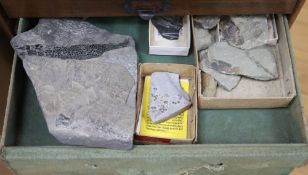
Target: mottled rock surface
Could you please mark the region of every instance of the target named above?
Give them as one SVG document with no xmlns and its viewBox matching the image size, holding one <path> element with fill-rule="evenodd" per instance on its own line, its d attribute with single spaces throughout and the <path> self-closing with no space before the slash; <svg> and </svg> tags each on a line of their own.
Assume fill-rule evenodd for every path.
<svg viewBox="0 0 308 175">
<path fill-rule="evenodd" d="M 266 46 L 259 47 L 249 50 L 244 50 L 236 48 L 231 46 L 226 42 L 218 42 L 209 47 L 207 52 L 207 56 L 203 56 L 206 65 L 210 68 L 222 73 L 236 75 L 241 75 L 259 80 L 272 80 L 278 78 L 278 74 L 276 62 L 272 47 Z"/>
<path fill-rule="evenodd" d="M 194 21 L 196 25 L 197 26 L 204 29 L 211 29 L 215 27 L 216 27 L 220 20 L 220 17 L 218 16 L 196 16 L 198 17 L 194 17 Z"/>
<path fill-rule="evenodd" d="M 137 56 L 134 47 L 134 42 L 132 38 L 128 36 L 112 34 L 102 29 L 96 27 L 87 22 L 74 20 L 41 19 L 36 27 L 29 31 L 20 34 L 13 38 L 11 44 L 23 62 L 25 70 L 33 84 L 41 107 L 48 126 L 49 132 L 53 135 L 61 142 L 66 144 L 119 149 L 130 149 L 133 145 L 133 137 L 135 118 L 136 84 L 137 80 Z"/>
<path fill-rule="evenodd" d="M 236 87 L 241 79 L 241 76 L 235 75 L 231 75 L 222 73 L 214 69 L 208 67 L 206 62 L 207 58 L 207 50 L 205 50 L 200 52 L 200 56 L 202 59 L 200 63 L 200 69 L 204 72 L 212 76 L 217 81 L 219 85 L 225 89 L 225 90 L 230 91 Z"/>
<path fill-rule="evenodd" d="M 211 45 L 217 41 L 217 34 L 216 28 L 211 30 L 201 28 L 197 27 L 194 29 L 196 37 L 195 39 L 196 49 L 199 51 L 206 49 Z"/>
<path fill-rule="evenodd" d="M 269 37 L 270 39 L 270 34 L 269 27 L 266 15 L 260 15 L 258 16 L 240 16 L 224 17 L 220 22 L 220 26 L 222 37 L 231 45 L 237 47 L 241 49 L 249 49 L 266 44 L 267 44 Z"/>
<path fill-rule="evenodd" d="M 181 88 L 180 82 L 179 75 L 174 73 L 162 72 L 155 72 L 151 74 L 150 94 L 150 98 L 149 115 L 153 123 L 161 122 L 170 118 L 171 117 L 175 117 L 189 107 L 191 104 L 190 98 L 186 92 Z"/>
<path fill-rule="evenodd" d="M 155 26 L 158 31 L 162 36 L 163 37 L 169 40 L 178 40 L 179 36 L 179 33 L 183 26 L 183 17 L 175 16 L 154 16 L 151 20 L 152 24 Z"/>
</svg>

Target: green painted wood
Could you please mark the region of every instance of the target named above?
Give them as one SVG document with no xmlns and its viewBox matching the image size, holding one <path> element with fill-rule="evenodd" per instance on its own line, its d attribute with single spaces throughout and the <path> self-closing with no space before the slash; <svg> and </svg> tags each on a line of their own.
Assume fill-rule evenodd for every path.
<svg viewBox="0 0 308 175">
<path fill-rule="evenodd" d="M 132 151 L 120 151 L 100 149 L 88 149 L 73 147 L 10 147 L 5 149 L 7 158 L 10 164 L 18 174 L 25 175 L 47 175 L 62 174 L 69 175 L 87 174 L 94 175 L 98 174 L 115 175 L 184 175 L 187 170 L 189 175 L 220 174 L 234 175 L 243 174 L 255 175 L 259 174 L 284 175 L 291 171 L 293 167 L 298 165 L 308 158 L 308 148 L 305 144 L 288 145 L 284 145 L 176 145 L 168 145 L 136 146 Z"/>
<path fill-rule="evenodd" d="M 199 110 L 198 137 L 198 144 L 192 145 L 136 145 L 132 151 L 125 151 L 68 146 L 64 146 L 60 143 L 49 133 L 37 100 L 33 86 L 24 71 L 20 60 L 16 60 L 16 69 L 12 76 L 12 87 L 9 110 L 7 116 L 6 138 L 3 143 L 5 146 L 1 154 L 17 174 L 24 175 L 84 174 L 139 175 L 174 174 L 178 175 L 193 174 L 237 174 L 288 174 L 293 168 L 308 159 L 308 145 L 295 143 L 306 143 L 306 132 L 303 119 L 303 111 L 298 82 L 295 77 L 298 95 L 287 108 L 265 109 Z M 96 18 L 88 20 L 98 26 L 106 29 L 114 33 L 127 34 L 134 37 L 140 62 L 160 62 L 190 64 L 194 64 L 193 53 L 186 57 L 160 56 L 148 55 L 148 39 L 147 22 L 143 21 L 138 18 L 131 17 L 127 18 Z M 22 27 L 27 29 L 34 25 L 25 20 Z M 292 61 L 294 61 L 293 53 L 291 52 Z M 287 30 L 287 22 L 285 18 L 285 24 Z"/>
</svg>

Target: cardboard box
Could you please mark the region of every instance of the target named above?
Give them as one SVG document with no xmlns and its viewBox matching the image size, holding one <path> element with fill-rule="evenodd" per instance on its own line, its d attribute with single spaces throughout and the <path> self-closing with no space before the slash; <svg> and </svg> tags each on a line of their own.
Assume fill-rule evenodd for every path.
<svg viewBox="0 0 308 175">
<path fill-rule="evenodd" d="M 179 39 L 177 40 L 170 40 L 166 39 L 161 36 L 156 28 L 152 23 L 153 22 L 149 21 L 149 54 L 160 55 L 174 55 L 187 56 L 189 52 L 191 40 L 190 16 L 186 15 L 183 19 L 183 26 L 181 30 L 180 31 Z"/>
<path fill-rule="evenodd" d="M 137 110 L 136 123 L 138 123 L 139 116 L 141 108 L 143 93 L 143 89 L 145 76 L 150 75 L 154 72 L 167 72 L 176 73 L 180 75 L 180 79 L 189 79 L 189 95 L 192 101 L 192 105 L 188 111 L 188 124 L 187 139 L 176 139 L 162 138 L 143 136 L 136 134 L 135 137 L 136 142 L 147 143 L 195 143 L 197 140 L 197 123 L 198 115 L 197 110 L 198 112 L 197 105 L 197 99 L 196 76 L 196 70 L 194 66 L 181 64 L 176 64 L 144 63 L 145 64 L 140 64 L 139 69 L 138 83 L 137 102 Z"/>
<path fill-rule="evenodd" d="M 274 53 L 276 56 L 276 61 L 278 69 L 279 74 L 279 78 L 275 80 L 269 81 L 258 81 L 248 78 L 242 77 L 238 85 L 233 90 L 229 92 L 225 90 L 221 87 L 217 86 L 217 91 L 215 97 L 207 97 L 202 94 L 204 89 L 207 86 L 204 82 L 205 77 L 205 73 L 199 69 L 199 63 L 200 59 L 198 50 L 194 49 L 195 55 L 195 60 L 197 68 L 198 76 L 198 102 L 199 108 L 204 109 L 231 108 L 269 108 L 284 107 L 288 106 L 289 102 L 296 96 L 296 92 L 292 65 L 290 53 L 290 49 L 288 43 L 286 32 L 285 25 L 281 16 L 276 19 L 277 25 L 277 29 L 279 36 L 279 41 L 277 41 L 277 45 L 274 46 Z M 192 16 L 193 34 L 193 39 L 197 38 L 194 31 L 194 22 Z M 275 39 L 273 39 L 271 44 L 275 43 Z"/>
</svg>

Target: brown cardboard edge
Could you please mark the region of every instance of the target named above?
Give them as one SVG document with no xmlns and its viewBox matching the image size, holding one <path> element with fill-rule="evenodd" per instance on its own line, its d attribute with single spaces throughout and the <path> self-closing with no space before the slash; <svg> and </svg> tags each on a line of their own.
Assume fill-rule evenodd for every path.
<svg viewBox="0 0 308 175">
<path fill-rule="evenodd" d="M 193 124 L 194 129 L 192 131 L 193 136 L 192 138 L 184 139 L 170 139 L 170 143 L 175 144 L 192 143 L 196 143 L 197 141 L 197 136 L 198 106 L 197 101 L 196 74 L 196 70 L 194 66 L 190 65 L 178 64 L 158 63 L 142 63 L 144 64 L 139 64 L 138 73 L 137 103 L 136 124 L 137 127 L 138 120 L 138 116 L 140 112 L 141 105 L 143 92 L 143 81 L 141 81 L 142 75 L 144 73 L 144 69 L 146 69 L 149 67 L 154 67 L 156 68 L 149 72 L 150 73 L 157 71 L 170 71 L 170 68 L 172 68 L 171 72 L 177 73 L 181 75 L 181 73 L 184 69 L 187 71 L 192 71 L 193 75 L 192 76 L 192 80 L 195 81 L 189 84 L 194 86 L 193 87 L 193 91 L 191 96 L 193 103 L 190 110 L 193 112 L 194 126 Z M 137 143 L 143 143 L 148 144 L 152 142 L 144 142 L 136 140 Z M 157 144 L 156 141 L 155 144 Z M 136 126 L 135 128 L 136 131 Z M 166 138 L 161 138 L 164 139 Z"/>
</svg>

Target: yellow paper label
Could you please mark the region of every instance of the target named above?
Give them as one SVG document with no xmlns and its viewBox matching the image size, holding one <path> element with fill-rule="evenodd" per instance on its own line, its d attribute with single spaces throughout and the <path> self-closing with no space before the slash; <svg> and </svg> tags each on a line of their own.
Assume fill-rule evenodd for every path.
<svg viewBox="0 0 308 175">
<path fill-rule="evenodd" d="M 145 136 L 164 138 L 179 139 L 186 139 L 187 137 L 187 132 L 188 110 L 185 111 L 177 116 L 163 122 L 157 124 L 153 124 L 148 114 L 149 109 L 150 95 L 150 87 L 151 77 L 146 75 L 145 79 L 143 95 L 142 108 L 141 120 L 140 131 L 140 135 Z M 189 81 L 184 79 L 183 78 L 180 82 L 181 86 L 185 92 L 189 93 Z"/>
</svg>

